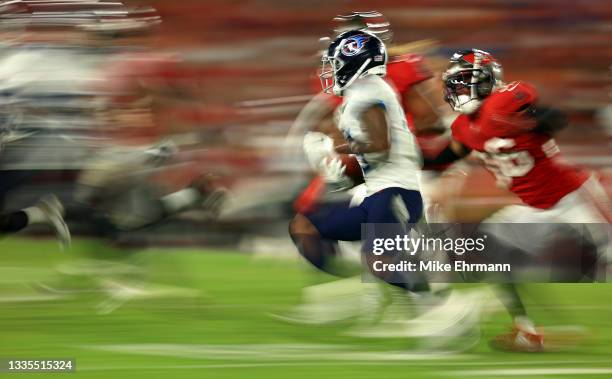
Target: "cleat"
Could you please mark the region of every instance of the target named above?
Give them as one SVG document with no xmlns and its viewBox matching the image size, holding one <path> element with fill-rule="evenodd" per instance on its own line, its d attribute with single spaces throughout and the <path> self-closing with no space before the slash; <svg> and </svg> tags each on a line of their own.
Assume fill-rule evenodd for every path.
<svg viewBox="0 0 612 379">
<path fill-rule="evenodd" d="M 458 352 L 470 350 L 479 344 L 481 335 L 479 324 L 481 312 L 488 301 L 488 292 L 476 289 L 467 291 L 452 291 L 447 297 L 438 300 L 424 298 L 420 295 L 412 294 L 412 304 L 406 302 L 398 304 L 403 308 L 403 314 L 389 315 L 389 311 L 384 312 L 386 313 L 379 323 L 369 326 L 363 325 L 350 329 L 346 334 L 350 336 L 364 338 L 401 338 L 413 341 L 420 350 L 444 352 Z"/>
<path fill-rule="evenodd" d="M 63 218 L 64 210 L 63 206 L 56 196 L 52 195 L 47 195 L 40 199 L 38 203 L 35 206 L 39 208 L 45 215 L 47 224 L 52 227 L 55 233 L 62 251 L 66 251 L 70 247 L 71 241 L 71 234 Z"/>
<path fill-rule="evenodd" d="M 359 318 L 363 313 L 372 314 L 377 314 L 376 295 L 378 291 L 378 284 L 362 283 L 360 277 L 350 277 L 308 287 L 303 290 L 303 302 L 284 314 L 270 314 L 274 318 L 288 323 L 308 325 L 322 325 L 345 322 L 352 319 Z"/>
<path fill-rule="evenodd" d="M 491 341 L 491 345 L 494 349 L 506 351 L 525 352 L 544 352 L 544 335 L 538 332 L 531 332 L 520 328 L 515 325 L 510 333 L 503 334 L 496 337 Z"/>
</svg>

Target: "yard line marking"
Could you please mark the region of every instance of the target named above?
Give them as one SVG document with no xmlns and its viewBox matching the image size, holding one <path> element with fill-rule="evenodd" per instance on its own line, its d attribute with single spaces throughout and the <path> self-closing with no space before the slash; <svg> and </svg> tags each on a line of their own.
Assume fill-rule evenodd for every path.
<svg viewBox="0 0 612 379">
<path fill-rule="evenodd" d="M 35 302 L 60 300 L 66 297 L 62 295 L 36 294 L 33 295 L 20 295 L 4 296 L 0 296 L 0 303 L 14 303 Z"/>
<path fill-rule="evenodd" d="M 472 354 L 464 354 L 436 352 L 400 351 L 370 351 L 356 350 L 349 345 L 331 344 L 280 344 L 244 344 L 240 345 L 206 344 L 122 344 L 100 345 L 82 345 L 78 347 L 83 349 L 119 353 L 147 355 L 154 356 L 214 360 L 240 360 L 273 361 L 272 363 L 279 363 L 283 361 L 299 360 L 303 362 L 312 361 L 318 362 L 325 361 L 356 362 L 371 363 L 382 362 L 386 364 L 399 363 L 409 361 L 411 365 L 426 366 L 497 366 L 548 365 L 554 364 L 573 365 L 583 364 L 596 365 L 612 365 L 612 359 L 572 360 L 553 360 L 489 361 L 482 360 L 487 356 Z"/>
<path fill-rule="evenodd" d="M 612 368 L 534 368 L 530 369 L 505 369 L 483 370 L 476 370 L 450 371 L 444 372 L 444 374 L 456 376 L 484 376 L 488 377 L 507 376 L 521 376 L 544 375 L 597 375 L 612 374 Z"/>
<path fill-rule="evenodd" d="M 136 366 L 94 366 L 88 367 L 79 366 L 78 371 L 112 371 L 135 370 L 139 371 L 146 370 L 181 370 L 196 369 L 241 368 L 274 367 L 309 366 L 325 366 L 338 365 L 334 362 L 280 362 L 278 363 L 247 363 L 225 364 L 197 364 L 175 365 L 158 365 Z"/>
<path fill-rule="evenodd" d="M 91 350 L 159 356 L 217 360 L 237 359 L 241 360 L 252 359 L 264 361 L 293 360 L 360 361 L 426 361 L 446 359 L 466 359 L 469 355 L 459 355 L 452 353 L 436 353 L 428 352 L 382 351 L 375 352 L 354 350 L 350 346 L 340 345 L 305 344 L 255 344 L 233 345 L 169 344 L 120 344 L 118 345 L 88 345 L 79 347 Z"/>
<path fill-rule="evenodd" d="M 172 365 L 120 366 L 86 366 L 80 365 L 78 371 L 94 371 L 161 370 L 217 369 L 248 368 L 283 367 L 302 367 L 325 366 L 336 366 L 343 363 L 335 362 L 326 362 L 305 361 L 301 362 L 283 362 L 249 363 L 199 364 Z M 562 369 L 555 368 L 551 369 L 520 369 L 514 370 L 510 369 L 498 370 L 467 370 L 461 371 L 437 372 L 454 376 L 486 376 L 490 377 L 499 376 L 552 375 L 574 375 L 578 374 L 589 375 L 600 375 L 612 373 L 612 369 L 600 368 L 582 369 L 578 368 Z M 378 362 L 344 362 L 353 366 L 389 365 L 388 363 Z M 443 365 L 448 366 L 454 365 L 452 362 L 448 362 Z M 413 366 L 414 362 L 405 362 Z M 420 364 L 417 366 L 426 366 L 426 364 Z M 511 362 L 503 362 L 505 364 L 511 364 Z"/>
</svg>

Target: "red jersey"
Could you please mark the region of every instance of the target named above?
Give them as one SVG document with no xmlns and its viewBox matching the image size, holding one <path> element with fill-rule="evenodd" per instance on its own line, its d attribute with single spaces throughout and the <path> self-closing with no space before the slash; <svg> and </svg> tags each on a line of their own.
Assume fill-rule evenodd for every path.
<svg viewBox="0 0 612 379">
<path fill-rule="evenodd" d="M 412 86 L 428 79 L 432 77 L 432 73 L 424 67 L 424 60 L 422 56 L 413 54 L 407 54 L 402 56 L 394 57 L 387 65 L 387 73 L 386 78 L 396 89 L 400 94 L 404 94 L 410 90 Z"/>
<path fill-rule="evenodd" d="M 538 100 L 535 88 L 525 82 L 513 82 L 497 90 L 484 100 L 478 112 L 472 115 L 460 115 L 452 125 L 453 138 L 467 147 L 480 153 L 487 167 L 496 177 L 498 183 L 515 193 L 525 204 L 538 208 L 546 209 L 555 205 L 561 198 L 579 188 L 588 177 L 586 173 L 560 161 L 559 150 L 553 138 L 549 135 L 532 131 L 536 124 L 535 119 L 521 113 Z"/>
</svg>

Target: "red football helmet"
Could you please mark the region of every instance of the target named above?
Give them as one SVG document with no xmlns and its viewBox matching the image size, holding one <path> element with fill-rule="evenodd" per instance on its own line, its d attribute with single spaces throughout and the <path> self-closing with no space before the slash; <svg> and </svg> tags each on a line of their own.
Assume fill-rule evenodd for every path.
<svg viewBox="0 0 612 379">
<path fill-rule="evenodd" d="M 490 54 L 484 51 L 476 49 L 458 51 L 451 58 L 448 69 L 444 72 L 443 76 L 445 91 L 445 99 L 452 107 L 456 111 L 467 114 L 473 113 L 480 107 L 482 100 L 491 94 L 494 89 L 502 85 L 502 68 L 498 61 Z"/>
</svg>

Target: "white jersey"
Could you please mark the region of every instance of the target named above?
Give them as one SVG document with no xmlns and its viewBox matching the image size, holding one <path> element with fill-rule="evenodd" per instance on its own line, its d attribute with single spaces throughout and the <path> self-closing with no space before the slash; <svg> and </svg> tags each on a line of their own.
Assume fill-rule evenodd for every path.
<svg viewBox="0 0 612 379">
<path fill-rule="evenodd" d="M 348 141 L 368 142 L 369 137 L 366 129 L 362 122 L 363 113 L 373 106 L 378 105 L 385 108 L 390 145 L 389 151 L 381 153 L 370 153 L 356 155 L 362 169 L 368 196 L 385 188 L 396 187 L 420 191 L 420 176 L 422 157 L 414 136 L 408 127 L 405 115 L 397 95 L 390 85 L 381 77 L 374 75 L 370 75 L 357 80 L 345 91 L 343 103 L 340 109 L 338 127 Z"/>
<path fill-rule="evenodd" d="M 8 48 L 5 55 L 0 60 L 0 100 L 3 106 L 1 112 L 5 115 L 8 111 L 17 124 L 11 126 L 23 128 L 51 129 L 51 128 L 67 130 L 91 126 L 92 114 L 97 108 L 98 93 L 94 90 L 102 80 L 101 69 L 106 55 L 93 49 L 47 45 L 26 45 Z"/>
<path fill-rule="evenodd" d="M 99 116 L 104 94 L 97 89 L 104 80 L 104 69 L 113 53 L 112 49 L 69 46 L 50 44 L 23 44 L 7 47 L 0 52 L 0 138 L 4 143 L 1 157 L 2 163 L 7 169 L 44 169 L 81 168 L 91 153 L 91 148 L 98 145 L 100 141 L 95 132 L 99 130 L 105 125 Z"/>
</svg>

